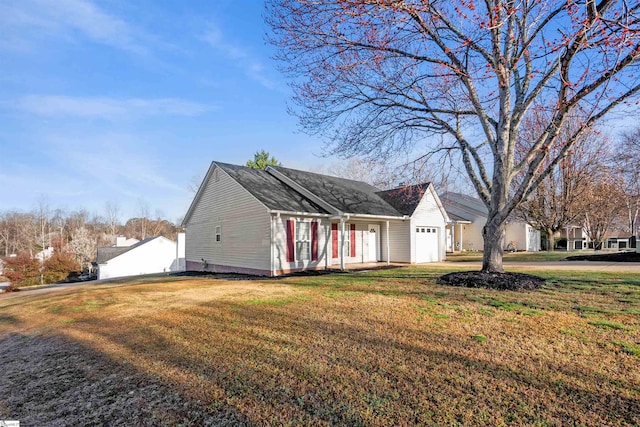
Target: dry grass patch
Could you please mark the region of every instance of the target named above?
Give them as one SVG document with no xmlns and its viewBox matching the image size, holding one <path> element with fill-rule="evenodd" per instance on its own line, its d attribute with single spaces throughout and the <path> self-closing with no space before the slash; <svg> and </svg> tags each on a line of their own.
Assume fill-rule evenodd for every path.
<svg viewBox="0 0 640 427">
<path fill-rule="evenodd" d="M 518 424 L 553 425 L 640 425 L 640 359 L 636 352 L 640 342 L 640 316 L 630 302 L 640 299 L 640 286 L 631 274 L 580 276 L 575 273 L 545 273 L 549 285 L 537 292 L 506 292 L 438 286 L 435 281 L 443 269 L 406 268 L 384 271 L 258 281 L 224 281 L 194 278 L 100 288 L 84 287 L 47 295 L 0 298 L 0 344 L 16 336 L 59 337 L 97 355 L 80 359 L 88 371 L 124 365 L 162 390 L 171 390 L 171 399 L 141 408 L 155 413 L 157 423 L 203 424 L 208 421 L 265 425 L 496 425 Z M 24 416 L 15 398 L 12 407 L 0 408 L 0 419 Z M 123 379 L 125 386 L 114 398 L 126 404 L 128 393 L 139 390 Z M 190 410 L 182 410 L 169 417 L 171 405 L 186 405 Z M 12 379 L 28 378 L 29 372 L 12 372 Z M 20 338 L 22 346 L 35 345 L 29 338 Z M 50 421 L 61 417 L 52 409 Z M 157 402 L 155 391 L 147 402 Z M 122 412 L 137 408 L 124 405 Z"/>
</svg>

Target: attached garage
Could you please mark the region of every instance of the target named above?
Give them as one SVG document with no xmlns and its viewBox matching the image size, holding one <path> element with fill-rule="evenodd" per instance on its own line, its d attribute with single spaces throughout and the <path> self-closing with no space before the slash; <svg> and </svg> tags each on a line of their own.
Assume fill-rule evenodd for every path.
<svg viewBox="0 0 640 427">
<path fill-rule="evenodd" d="M 439 243 L 438 228 L 431 226 L 416 226 L 415 231 L 415 245 L 416 249 L 415 258 L 416 263 L 436 262 L 440 260 L 439 255 Z"/>
</svg>

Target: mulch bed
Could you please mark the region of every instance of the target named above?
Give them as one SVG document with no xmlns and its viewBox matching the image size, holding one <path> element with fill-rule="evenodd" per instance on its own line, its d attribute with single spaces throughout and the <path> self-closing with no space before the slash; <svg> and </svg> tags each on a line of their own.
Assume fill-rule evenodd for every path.
<svg viewBox="0 0 640 427">
<path fill-rule="evenodd" d="M 640 253 L 636 252 L 617 252 L 615 253 L 599 253 L 587 255 L 580 255 L 570 256 L 565 259 L 571 261 L 598 261 L 621 262 L 640 262 Z"/>
<path fill-rule="evenodd" d="M 518 291 L 523 290 L 536 290 L 542 287 L 545 283 L 545 279 L 540 277 L 528 274 L 511 272 L 499 273 L 488 273 L 472 271 L 470 272 L 456 272 L 447 274 L 440 277 L 436 282 L 441 285 L 474 288 L 485 288 L 489 289 Z"/>
</svg>

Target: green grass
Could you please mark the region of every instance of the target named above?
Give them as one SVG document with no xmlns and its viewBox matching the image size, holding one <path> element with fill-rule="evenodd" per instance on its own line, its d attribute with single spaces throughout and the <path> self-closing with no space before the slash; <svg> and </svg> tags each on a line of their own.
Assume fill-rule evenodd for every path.
<svg viewBox="0 0 640 427">
<path fill-rule="evenodd" d="M 620 323 L 604 320 L 588 321 L 588 323 L 591 325 L 601 328 L 607 328 L 619 330 L 624 330 L 629 329 L 624 325 Z"/>
<path fill-rule="evenodd" d="M 618 346 L 622 349 L 622 351 L 630 355 L 636 356 L 640 358 L 640 345 L 627 342 L 623 341 L 614 341 L 612 343 Z"/>
<path fill-rule="evenodd" d="M 505 262 L 524 262 L 547 261 L 558 261 L 566 259 L 569 256 L 576 255 L 576 252 L 556 251 L 553 252 L 541 251 L 539 252 L 505 252 L 503 258 Z M 445 259 L 449 262 L 477 262 L 482 261 L 482 252 L 457 252 L 455 253 L 448 253 Z"/>
</svg>

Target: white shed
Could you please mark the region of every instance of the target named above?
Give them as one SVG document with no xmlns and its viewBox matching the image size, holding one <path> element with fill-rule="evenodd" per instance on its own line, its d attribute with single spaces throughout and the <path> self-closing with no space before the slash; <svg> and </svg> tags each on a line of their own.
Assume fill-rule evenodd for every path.
<svg viewBox="0 0 640 427">
<path fill-rule="evenodd" d="M 97 257 L 98 271 L 97 276 L 98 280 L 112 278 L 158 273 L 184 271 L 184 254 L 180 260 L 180 255 L 184 253 L 184 237 L 179 234 L 177 243 L 162 236 L 148 238 L 130 246 L 115 247 L 104 247 L 98 248 Z"/>
</svg>

